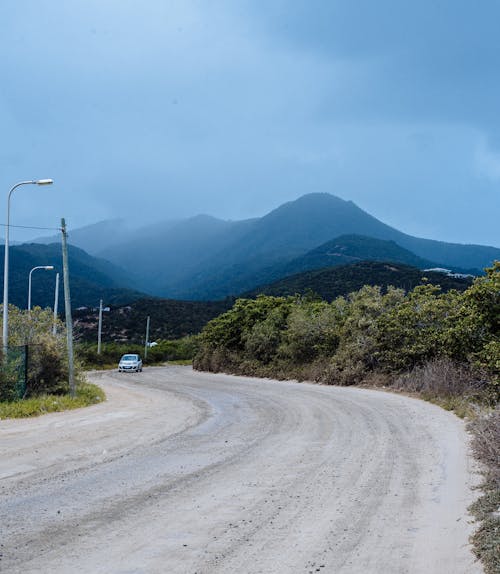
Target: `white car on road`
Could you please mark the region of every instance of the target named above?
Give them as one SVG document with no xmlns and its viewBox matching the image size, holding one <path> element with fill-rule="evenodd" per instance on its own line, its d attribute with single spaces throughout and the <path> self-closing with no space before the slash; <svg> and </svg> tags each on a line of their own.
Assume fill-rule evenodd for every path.
<svg viewBox="0 0 500 574">
<path fill-rule="evenodd" d="M 118 369 L 119 372 L 132 371 L 138 372 L 142 372 L 142 362 L 141 357 L 137 354 L 126 354 L 121 357 L 119 362 Z"/>
</svg>

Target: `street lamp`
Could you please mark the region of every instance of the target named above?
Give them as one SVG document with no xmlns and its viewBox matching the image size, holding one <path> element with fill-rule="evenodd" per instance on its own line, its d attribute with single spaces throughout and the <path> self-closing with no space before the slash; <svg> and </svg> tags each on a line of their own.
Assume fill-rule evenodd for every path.
<svg viewBox="0 0 500 574">
<path fill-rule="evenodd" d="M 32 275 L 33 271 L 38 270 L 36 269 L 52 270 L 54 269 L 54 266 L 37 266 L 33 268 L 32 268 L 29 274 L 29 278 L 28 297 L 28 313 L 30 313 L 31 309 L 31 295 L 32 279 Z"/>
<path fill-rule="evenodd" d="M 55 290 L 54 297 L 53 320 L 53 327 L 52 332 L 55 337 L 57 330 L 58 303 L 59 295 L 59 273 L 56 273 Z"/>
<path fill-rule="evenodd" d="M 5 235 L 4 258 L 4 281 L 3 304 L 3 342 L 4 360 L 6 360 L 8 348 L 8 285 L 9 263 L 9 234 L 10 212 L 10 202 L 11 196 L 15 189 L 23 185 L 27 185 L 31 184 L 38 185 L 49 185 L 53 183 L 53 179 L 38 179 L 40 180 L 23 181 L 16 184 L 9 191 L 7 202 L 7 214 Z"/>
</svg>

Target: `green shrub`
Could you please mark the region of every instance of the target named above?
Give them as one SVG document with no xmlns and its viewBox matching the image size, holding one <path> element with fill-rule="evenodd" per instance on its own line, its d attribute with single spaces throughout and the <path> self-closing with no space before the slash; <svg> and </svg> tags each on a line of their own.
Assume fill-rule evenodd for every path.
<svg viewBox="0 0 500 574">
<path fill-rule="evenodd" d="M 486 389 L 492 403 L 499 400 L 500 378 L 500 263 L 496 262 L 484 277 L 478 278 L 465 292 L 449 291 L 443 294 L 438 286 L 420 285 L 408 293 L 389 286 L 386 291 L 379 287 L 366 286 L 345 298 L 338 298 L 330 304 L 310 297 L 279 297 L 261 296 L 254 300 L 238 299 L 230 310 L 208 323 L 199 338 L 193 367 L 205 370 L 254 373 L 265 372 L 271 376 L 287 375 L 298 379 L 308 372 L 318 381 L 334 384 L 357 384 L 375 375 L 394 376 L 411 371 L 435 360 L 447 358 L 457 363 L 473 366 L 485 373 Z"/>
<path fill-rule="evenodd" d="M 27 378 L 24 396 L 29 397 L 46 394 L 65 393 L 68 389 L 68 372 L 65 327 L 59 320 L 57 324 L 57 335 L 52 335 L 53 319 L 52 310 L 34 307 L 30 313 L 10 305 L 9 312 L 9 348 L 13 351 L 16 347 L 21 351 L 22 346 L 27 347 Z M 22 359 L 20 354 L 14 365 L 4 363 L 1 370 L 1 379 L 2 387 L 0 394 L 1 399 L 13 399 L 19 396 L 19 390 L 14 391 L 13 380 L 19 377 L 19 371 L 15 374 L 8 371 L 11 367 L 20 369 Z M 79 372 L 77 367 L 75 375 L 78 379 Z"/>
</svg>

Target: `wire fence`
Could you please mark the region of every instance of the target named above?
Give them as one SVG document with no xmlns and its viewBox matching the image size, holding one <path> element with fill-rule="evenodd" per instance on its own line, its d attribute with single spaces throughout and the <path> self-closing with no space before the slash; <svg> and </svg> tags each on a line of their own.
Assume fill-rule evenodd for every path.
<svg viewBox="0 0 500 574">
<path fill-rule="evenodd" d="M 27 387 L 28 371 L 29 349 L 28 345 L 14 346 L 9 347 L 5 356 L 2 356 L 0 367 L 0 401 L 10 401 L 20 399 L 25 396 Z"/>
</svg>

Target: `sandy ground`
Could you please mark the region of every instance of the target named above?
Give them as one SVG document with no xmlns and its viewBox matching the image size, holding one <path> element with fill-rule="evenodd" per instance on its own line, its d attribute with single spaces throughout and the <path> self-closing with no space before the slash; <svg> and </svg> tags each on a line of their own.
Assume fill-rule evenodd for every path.
<svg viewBox="0 0 500 574">
<path fill-rule="evenodd" d="M 382 392 L 196 373 L 186 367 L 149 368 L 138 374 L 98 373 L 91 378 L 105 389 L 109 401 L 93 407 L 26 420 L 0 421 L 0 571 L 9 573 L 204 574 L 212 573 L 265 574 L 327 573 L 398 574 L 406 573 L 467 574 L 483 572 L 471 555 L 468 539 L 472 529 L 466 509 L 474 496 L 470 486 L 478 479 L 472 472 L 463 423 L 449 413 L 421 401 Z"/>
</svg>

